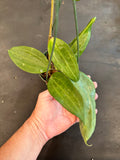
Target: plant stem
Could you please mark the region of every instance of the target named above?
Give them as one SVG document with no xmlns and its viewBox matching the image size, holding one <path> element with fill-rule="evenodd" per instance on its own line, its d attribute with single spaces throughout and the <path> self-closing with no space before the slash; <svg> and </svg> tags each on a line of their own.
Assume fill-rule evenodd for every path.
<svg viewBox="0 0 120 160">
<path fill-rule="evenodd" d="M 79 53 L 79 38 L 78 25 L 77 15 L 76 6 L 76 0 L 72 0 L 73 2 L 74 15 L 75 23 L 76 30 L 77 44 L 77 61 L 78 63 Z"/>
<path fill-rule="evenodd" d="M 52 50 L 49 62 L 46 74 L 46 81 L 48 81 L 48 75 L 49 67 L 50 67 L 53 54 L 55 46 L 56 38 L 57 37 L 58 25 L 59 11 L 59 0 L 56 0 L 55 3 L 55 17 L 56 21 L 55 22 L 55 26 L 54 39 Z"/>
<path fill-rule="evenodd" d="M 54 28 L 56 19 L 55 18 L 53 24 L 52 29 L 52 33 L 54 30 Z M 62 2 L 62 0 L 59 0 L 59 9 L 60 9 Z"/>
<path fill-rule="evenodd" d="M 52 28 L 53 24 L 54 12 L 54 0 L 51 0 L 51 11 L 50 24 L 49 30 L 48 41 L 49 43 L 49 41 L 52 36 Z"/>
</svg>

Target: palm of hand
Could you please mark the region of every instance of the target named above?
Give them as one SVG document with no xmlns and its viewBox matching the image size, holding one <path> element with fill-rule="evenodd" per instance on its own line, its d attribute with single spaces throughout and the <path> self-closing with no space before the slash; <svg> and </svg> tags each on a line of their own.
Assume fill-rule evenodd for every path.
<svg viewBox="0 0 120 160">
<path fill-rule="evenodd" d="M 49 94 L 48 89 L 40 94 L 36 105 L 35 112 L 37 120 L 42 126 L 43 129 L 45 133 L 49 139 L 61 133 L 66 130 L 72 125 L 78 121 L 80 120 L 74 115 L 69 112 L 64 108 L 63 108 L 61 104 L 60 104 Z"/>
</svg>

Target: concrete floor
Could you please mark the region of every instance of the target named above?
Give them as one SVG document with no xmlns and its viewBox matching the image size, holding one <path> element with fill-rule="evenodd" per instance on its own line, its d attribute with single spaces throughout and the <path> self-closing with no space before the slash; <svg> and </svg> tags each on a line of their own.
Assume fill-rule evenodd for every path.
<svg viewBox="0 0 120 160">
<path fill-rule="evenodd" d="M 99 86 L 97 90 L 99 97 L 97 101 L 97 107 L 99 111 L 97 118 L 97 126 L 94 134 L 89 142 L 94 146 L 90 148 L 85 146 L 80 134 L 78 125 L 76 124 L 64 133 L 50 140 L 45 146 L 39 156 L 38 160 L 89 160 L 93 159 L 96 160 L 120 160 L 120 80 L 120 36 L 120 0 L 82 0 L 78 3 L 77 7 L 79 22 L 79 28 L 81 31 L 92 17 L 96 16 L 97 18 L 96 22 L 93 27 L 91 40 L 86 50 L 80 59 L 80 70 L 91 75 L 93 80 L 97 81 Z M 1 69 L 0 74 L 0 145 L 2 145 L 23 123 L 30 115 L 35 105 L 38 93 L 46 89 L 45 85 L 38 76 L 26 73 L 22 71 L 13 64 L 8 55 L 7 50 L 14 46 L 24 45 L 33 47 L 44 51 L 47 47 L 47 38 L 49 25 L 50 5 L 50 1 L 46 0 L 38 0 L 34 1 L 24 0 L 1 0 L 0 3 L 0 65 Z M 58 37 L 69 43 L 75 36 L 75 30 L 73 20 L 71 1 L 65 0 L 65 4 L 61 8 L 60 13 L 59 32 Z"/>
</svg>

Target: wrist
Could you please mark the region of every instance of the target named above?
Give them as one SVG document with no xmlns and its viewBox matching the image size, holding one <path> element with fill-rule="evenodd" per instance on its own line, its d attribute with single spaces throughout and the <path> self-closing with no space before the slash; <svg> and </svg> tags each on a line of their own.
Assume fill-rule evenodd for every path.
<svg viewBox="0 0 120 160">
<path fill-rule="evenodd" d="M 37 144 L 41 146 L 39 147 L 43 147 L 48 140 L 48 138 L 45 133 L 43 129 L 41 124 L 39 124 L 36 118 L 33 117 L 35 116 L 32 116 L 29 118 L 28 119 L 25 123 L 30 130 L 33 140 L 37 141 L 39 143 Z"/>
</svg>

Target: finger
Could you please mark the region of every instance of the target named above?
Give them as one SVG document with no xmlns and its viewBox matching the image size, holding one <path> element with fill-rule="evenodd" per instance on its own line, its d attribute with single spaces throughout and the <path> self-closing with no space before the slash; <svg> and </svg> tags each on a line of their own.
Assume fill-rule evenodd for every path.
<svg viewBox="0 0 120 160">
<path fill-rule="evenodd" d="M 96 115 L 98 113 L 98 109 L 96 109 Z"/>
<path fill-rule="evenodd" d="M 91 80 L 91 76 L 89 75 L 88 76 Z"/>
<path fill-rule="evenodd" d="M 93 82 L 95 86 L 96 89 L 98 85 L 97 82 Z M 88 76 L 91 80 L 91 76 L 89 75 Z"/>
<path fill-rule="evenodd" d="M 98 98 L 98 94 L 96 92 L 95 96 L 95 100 L 99 99 Z"/>
<path fill-rule="evenodd" d="M 98 86 L 97 82 L 94 81 L 93 83 L 96 89 Z"/>
</svg>

